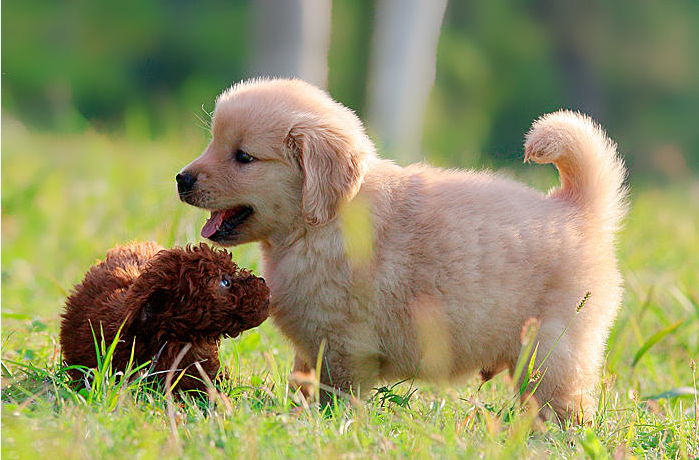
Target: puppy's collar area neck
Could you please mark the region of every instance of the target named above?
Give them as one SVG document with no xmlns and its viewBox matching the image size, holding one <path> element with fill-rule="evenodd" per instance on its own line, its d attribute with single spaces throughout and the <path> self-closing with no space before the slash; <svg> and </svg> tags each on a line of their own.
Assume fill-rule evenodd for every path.
<svg viewBox="0 0 699 460">
<path fill-rule="evenodd" d="M 287 249 L 293 246 L 306 237 L 309 232 L 311 232 L 320 227 L 313 227 L 307 226 L 305 223 L 288 233 L 284 234 L 271 235 L 260 243 L 263 249 L 270 250 L 274 252 Z"/>
</svg>

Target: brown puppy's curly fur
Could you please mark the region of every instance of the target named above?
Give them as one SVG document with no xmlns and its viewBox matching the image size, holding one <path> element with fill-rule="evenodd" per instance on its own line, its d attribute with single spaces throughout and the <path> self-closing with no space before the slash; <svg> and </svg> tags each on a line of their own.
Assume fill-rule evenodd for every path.
<svg viewBox="0 0 699 460">
<path fill-rule="evenodd" d="M 235 336 L 262 323 L 268 316 L 269 292 L 264 280 L 237 266 L 226 251 L 213 249 L 205 244 L 183 248 L 165 249 L 155 243 L 145 242 L 116 247 L 107 252 L 106 260 L 91 267 L 84 279 L 67 299 L 61 323 L 60 339 L 65 361 L 70 365 L 97 366 L 93 334 L 99 340 L 102 333 L 107 346 L 112 342 L 118 330 L 122 328 L 112 365 L 117 370 L 125 370 L 134 343 L 134 359 L 138 364 L 152 359 L 152 372 L 169 371 L 178 354 L 188 343 L 192 345 L 177 368 L 189 370 L 177 386 L 181 389 L 204 389 L 205 385 L 193 364 L 198 361 L 212 380 L 219 370 L 218 343 L 222 335 Z M 82 372 L 73 371 L 72 376 L 76 380 L 82 377 Z"/>
</svg>

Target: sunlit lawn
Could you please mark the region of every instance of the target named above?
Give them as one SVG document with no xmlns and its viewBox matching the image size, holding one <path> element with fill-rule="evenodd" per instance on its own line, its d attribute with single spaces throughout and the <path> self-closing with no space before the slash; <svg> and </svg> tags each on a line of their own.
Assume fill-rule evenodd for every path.
<svg viewBox="0 0 699 460">
<path fill-rule="evenodd" d="M 174 174 L 203 148 L 207 140 L 204 131 L 185 132 L 159 141 L 138 141 L 89 133 L 66 135 L 34 133 L 2 116 L 2 458 L 258 458 L 318 457 L 323 458 L 439 458 L 584 457 L 640 457 L 699 458 L 695 373 L 691 365 L 699 356 L 699 181 L 686 181 L 661 190 L 633 181 L 633 209 L 620 239 L 620 259 L 626 282 L 625 300 L 609 343 L 600 410 L 593 426 L 564 429 L 536 421 L 530 412 L 519 412 L 512 385 L 501 375 L 481 387 L 476 375 L 455 386 L 439 388 L 409 381 L 378 393 L 371 401 L 354 406 L 340 403 L 330 414 L 297 404 L 286 383 L 294 354 L 271 322 L 234 340 L 224 340 L 221 357 L 233 376 L 210 405 L 200 398 L 170 408 L 161 394 L 146 391 L 135 384 L 128 390 L 105 389 L 88 399 L 66 388 L 58 348 L 58 317 L 67 291 L 108 248 L 129 240 L 155 240 L 166 246 L 198 241 L 204 212 L 180 204 L 174 190 Z M 260 254 L 253 244 L 232 250 L 236 261 L 256 271 Z M 540 186 L 549 185 L 555 176 L 530 169 L 515 174 Z"/>
</svg>

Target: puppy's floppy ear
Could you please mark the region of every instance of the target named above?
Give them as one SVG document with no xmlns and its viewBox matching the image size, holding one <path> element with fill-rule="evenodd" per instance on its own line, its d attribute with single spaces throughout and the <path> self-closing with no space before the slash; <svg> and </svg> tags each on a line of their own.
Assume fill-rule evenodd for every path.
<svg viewBox="0 0 699 460">
<path fill-rule="evenodd" d="M 137 308 L 134 314 L 134 322 L 142 327 L 155 320 L 166 308 L 168 300 L 171 296 L 163 290 L 158 289 L 149 293 L 147 296 L 141 296 L 142 302 L 143 303 L 137 304 Z"/>
<path fill-rule="evenodd" d="M 334 217 L 339 206 L 355 196 L 361 184 L 364 168 L 361 160 L 362 154 L 351 137 L 331 127 L 316 124 L 312 123 L 300 123 L 290 129 L 286 139 L 286 145 L 294 153 L 301 166 L 304 176 L 302 195 L 302 208 L 306 222 L 312 226 L 325 225 Z"/>
<path fill-rule="evenodd" d="M 153 319 L 154 316 L 161 310 L 163 303 L 160 299 L 163 297 L 160 291 L 155 291 L 157 292 L 152 293 L 140 307 L 140 311 L 139 320 L 144 323 L 145 323 Z"/>
<path fill-rule="evenodd" d="M 164 266 L 163 260 L 171 261 L 172 257 L 160 257 L 161 253 L 168 255 L 162 251 L 149 262 L 147 267 L 134 281 L 129 288 L 124 301 L 131 311 L 133 325 L 146 325 L 167 309 L 174 296 L 172 291 L 174 282 L 178 277 L 173 270 L 177 268 L 174 264 L 170 267 Z M 173 249 L 167 252 L 172 253 Z"/>
</svg>

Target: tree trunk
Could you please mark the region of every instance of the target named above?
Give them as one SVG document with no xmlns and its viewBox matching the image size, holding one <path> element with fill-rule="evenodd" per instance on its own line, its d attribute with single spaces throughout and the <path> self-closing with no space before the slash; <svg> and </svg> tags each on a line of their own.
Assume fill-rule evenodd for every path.
<svg viewBox="0 0 699 460">
<path fill-rule="evenodd" d="M 447 0 L 380 0 L 378 7 L 369 84 L 368 116 L 370 129 L 386 153 L 402 162 L 414 162 L 422 159 L 421 140 L 425 109 L 429 93 L 434 83 L 437 45 Z"/>
<path fill-rule="evenodd" d="M 253 35 L 255 39 L 251 69 L 254 76 L 283 77 L 297 77 L 324 88 L 327 84 L 327 57 L 330 41 L 331 0 L 255 0 L 253 6 L 254 26 Z"/>
</svg>

